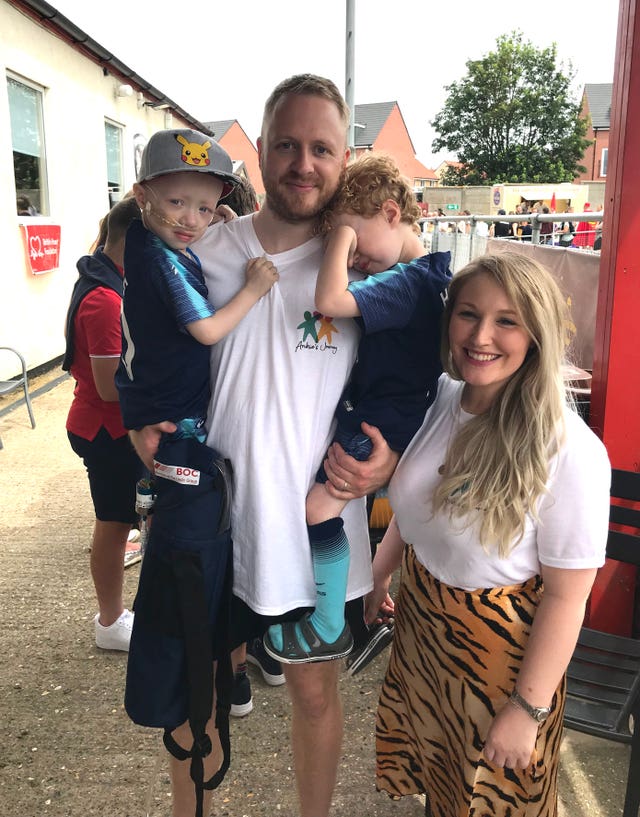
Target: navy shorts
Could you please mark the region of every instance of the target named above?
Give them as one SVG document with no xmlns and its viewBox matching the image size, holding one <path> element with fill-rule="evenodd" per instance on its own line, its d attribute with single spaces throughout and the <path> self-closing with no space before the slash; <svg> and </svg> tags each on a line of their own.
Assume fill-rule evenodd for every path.
<svg viewBox="0 0 640 817">
<path fill-rule="evenodd" d="M 72 449 L 83 461 L 87 471 L 96 519 L 106 522 L 134 523 L 137 519 L 135 508 L 136 482 L 147 474 L 146 468 L 137 455 L 127 434 L 114 440 L 103 426 L 92 442 L 69 431 L 67 433 Z"/>
</svg>

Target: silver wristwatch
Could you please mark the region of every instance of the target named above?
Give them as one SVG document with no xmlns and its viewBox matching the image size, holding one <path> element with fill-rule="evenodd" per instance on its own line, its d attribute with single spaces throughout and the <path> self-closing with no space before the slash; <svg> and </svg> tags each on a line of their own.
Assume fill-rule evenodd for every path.
<svg viewBox="0 0 640 817">
<path fill-rule="evenodd" d="M 549 715 L 551 711 L 551 707 L 534 707 L 527 701 L 514 689 L 512 692 L 509 700 L 517 707 L 523 710 L 538 723 L 543 723 Z"/>
</svg>

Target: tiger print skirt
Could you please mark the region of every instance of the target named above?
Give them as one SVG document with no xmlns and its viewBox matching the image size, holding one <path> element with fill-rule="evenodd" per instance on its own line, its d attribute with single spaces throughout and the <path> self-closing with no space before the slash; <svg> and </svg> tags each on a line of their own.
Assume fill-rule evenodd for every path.
<svg viewBox="0 0 640 817">
<path fill-rule="evenodd" d="M 540 726 L 532 762 L 527 769 L 512 770 L 494 766 L 482 756 L 484 742 L 495 714 L 505 704 L 513 688 L 542 590 L 539 576 L 521 585 L 478 591 L 464 591 L 437 581 L 417 560 L 412 547 L 405 548 L 400 587 L 396 603 L 394 644 L 379 702 L 376 727 L 376 787 L 394 797 L 425 792 L 427 799 L 426 815 L 442 817 L 555 817 L 557 810 L 557 769 L 562 732 L 565 689 L 563 680 L 553 698 L 551 716 Z"/>
</svg>

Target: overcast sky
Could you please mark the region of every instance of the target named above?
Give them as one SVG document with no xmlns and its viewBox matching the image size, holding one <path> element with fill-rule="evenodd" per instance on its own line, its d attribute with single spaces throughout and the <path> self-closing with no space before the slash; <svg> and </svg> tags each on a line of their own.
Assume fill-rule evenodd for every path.
<svg viewBox="0 0 640 817">
<path fill-rule="evenodd" d="M 263 103 L 278 81 L 295 73 L 310 72 L 330 77 L 344 91 L 346 0 L 230 0 L 202 2 L 160 2 L 156 0 L 109 0 L 108 5 L 81 0 L 50 0 L 51 4 L 114 55 L 200 121 L 237 119 L 254 143 L 259 133 Z M 430 149 L 434 134 L 428 123 L 442 107 L 446 96 L 444 87 L 465 75 L 465 63 L 494 49 L 497 36 L 519 29 L 539 48 L 557 42 L 559 58 L 566 64 L 571 61 L 576 72 L 574 87 L 578 98 L 585 83 L 612 82 L 619 8 L 616 0 L 583 0 L 577 5 L 544 0 L 535 3 L 506 0 L 355 0 L 355 104 L 398 101 L 419 160 L 432 168 L 438 161 Z"/>
</svg>

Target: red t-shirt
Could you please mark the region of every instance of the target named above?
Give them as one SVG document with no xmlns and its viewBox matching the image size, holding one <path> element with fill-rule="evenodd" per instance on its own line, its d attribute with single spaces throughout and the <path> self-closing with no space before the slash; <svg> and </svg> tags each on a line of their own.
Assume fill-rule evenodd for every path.
<svg viewBox="0 0 640 817">
<path fill-rule="evenodd" d="M 100 398 L 95 385 L 90 358 L 119 358 L 121 353 L 121 331 L 120 316 L 122 299 L 117 293 L 107 287 L 97 287 L 82 300 L 74 318 L 75 338 L 74 358 L 70 373 L 76 381 L 74 396 L 67 419 L 66 428 L 73 433 L 87 440 L 93 440 L 103 425 L 114 439 L 124 436 L 127 432 L 123 425 L 119 401 L 107 402 Z"/>
</svg>

